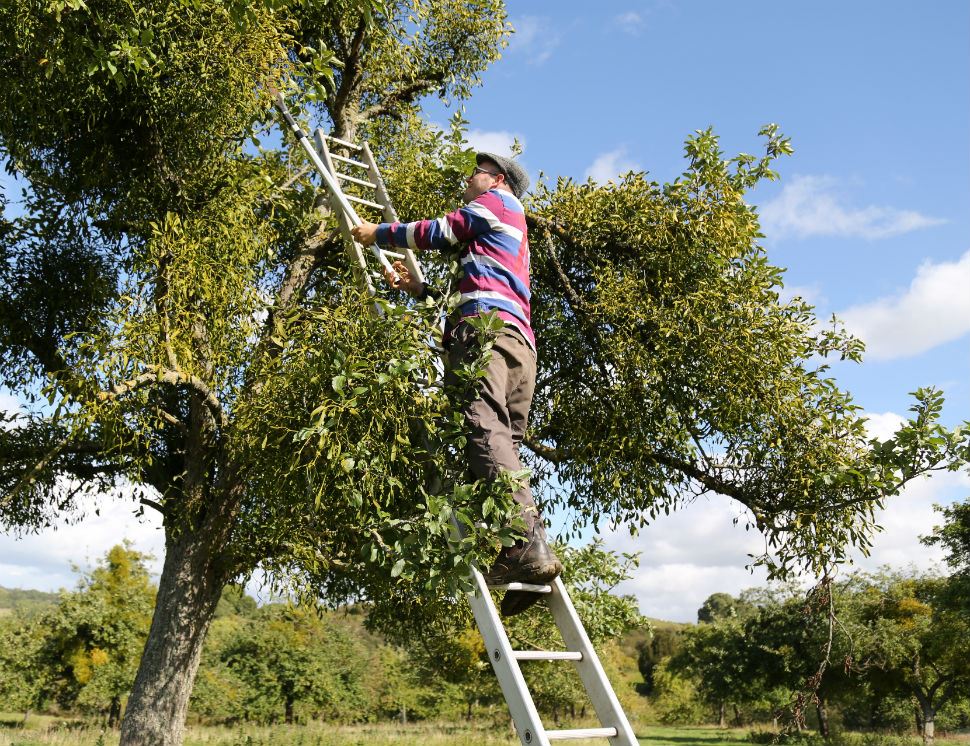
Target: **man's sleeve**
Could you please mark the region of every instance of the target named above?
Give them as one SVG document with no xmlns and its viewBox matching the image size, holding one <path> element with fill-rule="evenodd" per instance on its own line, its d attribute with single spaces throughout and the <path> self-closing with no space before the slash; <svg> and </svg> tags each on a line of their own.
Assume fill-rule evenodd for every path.
<svg viewBox="0 0 970 746">
<path fill-rule="evenodd" d="M 377 245 L 394 248 L 410 248 L 414 250 L 425 250 L 432 249 L 445 251 L 459 244 L 468 242 L 477 236 L 491 229 L 492 223 L 497 220 L 486 198 L 493 195 L 486 193 L 467 205 L 438 219 L 418 221 L 410 223 L 381 223 L 377 230 Z"/>
</svg>

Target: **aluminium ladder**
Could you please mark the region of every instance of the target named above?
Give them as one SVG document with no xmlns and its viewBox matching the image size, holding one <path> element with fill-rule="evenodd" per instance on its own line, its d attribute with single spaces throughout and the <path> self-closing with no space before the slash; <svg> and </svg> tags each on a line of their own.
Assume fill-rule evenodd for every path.
<svg viewBox="0 0 970 746">
<path fill-rule="evenodd" d="M 467 596 L 521 742 L 525 746 L 550 746 L 551 741 L 596 738 L 606 738 L 612 746 L 637 746 L 638 742 L 560 578 L 543 585 L 513 584 L 488 586 L 481 571 L 473 567 L 471 577 L 475 590 Z M 316 148 L 291 115 L 282 96 L 277 94 L 274 102 L 327 186 L 357 279 L 372 297 L 376 294 L 373 277 L 362 246 L 353 239 L 350 230 L 362 222 L 352 203 L 360 204 L 380 212 L 385 222 L 394 222 L 397 217 L 368 143 L 356 144 L 326 135 L 320 128 L 315 133 Z M 520 661 L 572 661 L 603 727 L 563 730 L 547 729 L 542 722 L 519 665 Z M 513 650 L 489 590 L 537 592 L 545 596 L 554 621 L 567 648 L 563 651 Z M 423 282 L 424 276 L 419 263 L 410 247 L 400 254 L 373 245 L 370 252 L 385 270 L 392 270 L 389 258 L 401 258 L 414 276 Z M 374 190 L 374 200 L 344 193 L 341 181 Z M 335 167 L 336 162 L 358 169 L 361 175 L 355 176 L 339 173 Z M 331 152 L 329 142 L 348 153 L 358 153 L 361 160 Z"/>
</svg>

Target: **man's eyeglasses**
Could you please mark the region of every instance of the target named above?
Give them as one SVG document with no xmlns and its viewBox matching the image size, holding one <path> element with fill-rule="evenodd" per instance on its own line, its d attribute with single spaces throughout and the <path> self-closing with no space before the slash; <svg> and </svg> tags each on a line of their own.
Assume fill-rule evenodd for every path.
<svg viewBox="0 0 970 746">
<path fill-rule="evenodd" d="M 469 175 L 468 178 L 472 178 L 479 173 L 487 174 L 493 177 L 497 177 L 499 175 L 498 173 L 489 171 L 480 167 L 476 166 L 473 170 Z"/>
</svg>

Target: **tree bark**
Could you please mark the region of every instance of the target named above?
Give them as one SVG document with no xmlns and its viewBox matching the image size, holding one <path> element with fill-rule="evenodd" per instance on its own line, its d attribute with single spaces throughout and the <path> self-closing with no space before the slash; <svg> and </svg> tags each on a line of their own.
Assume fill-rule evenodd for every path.
<svg viewBox="0 0 970 746">
<path fill-rule="evenodd" d="M 824 738 L 829 738 L 830 733 L 828 716 L 827 715 L 826 702 L 820 698 L 816 703 L 816 708 L 818 720 L 819 734 Z"/>
<path fill-rule="evenodd" d="M 726 703 L 724 700 L 720 700 L 718 706 L 718 728 L 726 728 Z"/>
<path fill-rule="evenodd" d="M 216 517 L 213 510 L 193 531 L 186 527 L 175 535 L 170 526 L 166 528 L 166 555 L 160 580 L 155 609 L 147 641 L 122 723 L 120 746 L 181 746 L 184 736 L 184 725 L 189 699 L 200 660 L 203 643 L 223 587 L 228 578 L 216 560 L 221 554 L 228 519 L 223 515 Z"/>
<path fill-rule="evenodd" d="M 109 709 L 108 722 L 108 727 L 114 729 L 118 727 L 121 719 L 121 699 L 119 695 L 117 695 L 112 698 Z"/>
<path fill-rule="evenodd" d="M 922 708 L 922 738 L 924 746 L 932 746 L 935 735 L 935 708 L 931 705 L 927 703 L 923 703 Z"/>
</svg>

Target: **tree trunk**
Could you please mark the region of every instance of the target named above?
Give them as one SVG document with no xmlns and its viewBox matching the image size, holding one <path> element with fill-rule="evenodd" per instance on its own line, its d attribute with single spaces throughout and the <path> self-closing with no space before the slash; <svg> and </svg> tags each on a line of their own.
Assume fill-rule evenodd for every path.
<svg viewBox="0 0 970 746">
<path fill-rule="evenodd" d="M 122 723 L 120 746 L 181 746 L 184 735 L 184 722 L 205 636 L 223 587 L 228 578 L 218 560 L 229 520 L 217 509 L 229 507 L 224 503 L 211 511 L 194 531 L 184 527 L 176 536 L 170 527 L 166 527 L 166 554 L 150 631 Z"/>
<path fill-rule="evenodd" d="M 718 727 L 722 728 L 726 728 L 726 702 L 722 699 L 718 704 Z"/>
<path fill-rule="evenodd" d="M 816 708 L 818 720 L 819 734 L 824 738 L 829 738 L 830 732 L 825 699 L 819 699 L 816 703 Z"/>
<path fill-rule="evenodd" d="M 108 727 L 112 729 L 117 728 L 121 719 L 121 699 L 119 695 L 117 695 L 112 698 L 109 709 L 108 722 Z"/>
<path fill-rule="evenodd" d="M 292 697 L 288 696 L 285 700 L 284 705 L 284 713 L 285 723 L 288 725 L 292 725 L 294 721 L 294 702 Z"/>
<path fill-rule="evenodd" d="M 935 707 L 925 702 L 922 707 L 922 719 L 923 723 L 922 730 L 922 737 L 924 746 L 932 746 L 935 734 Z"/>
</svg>

